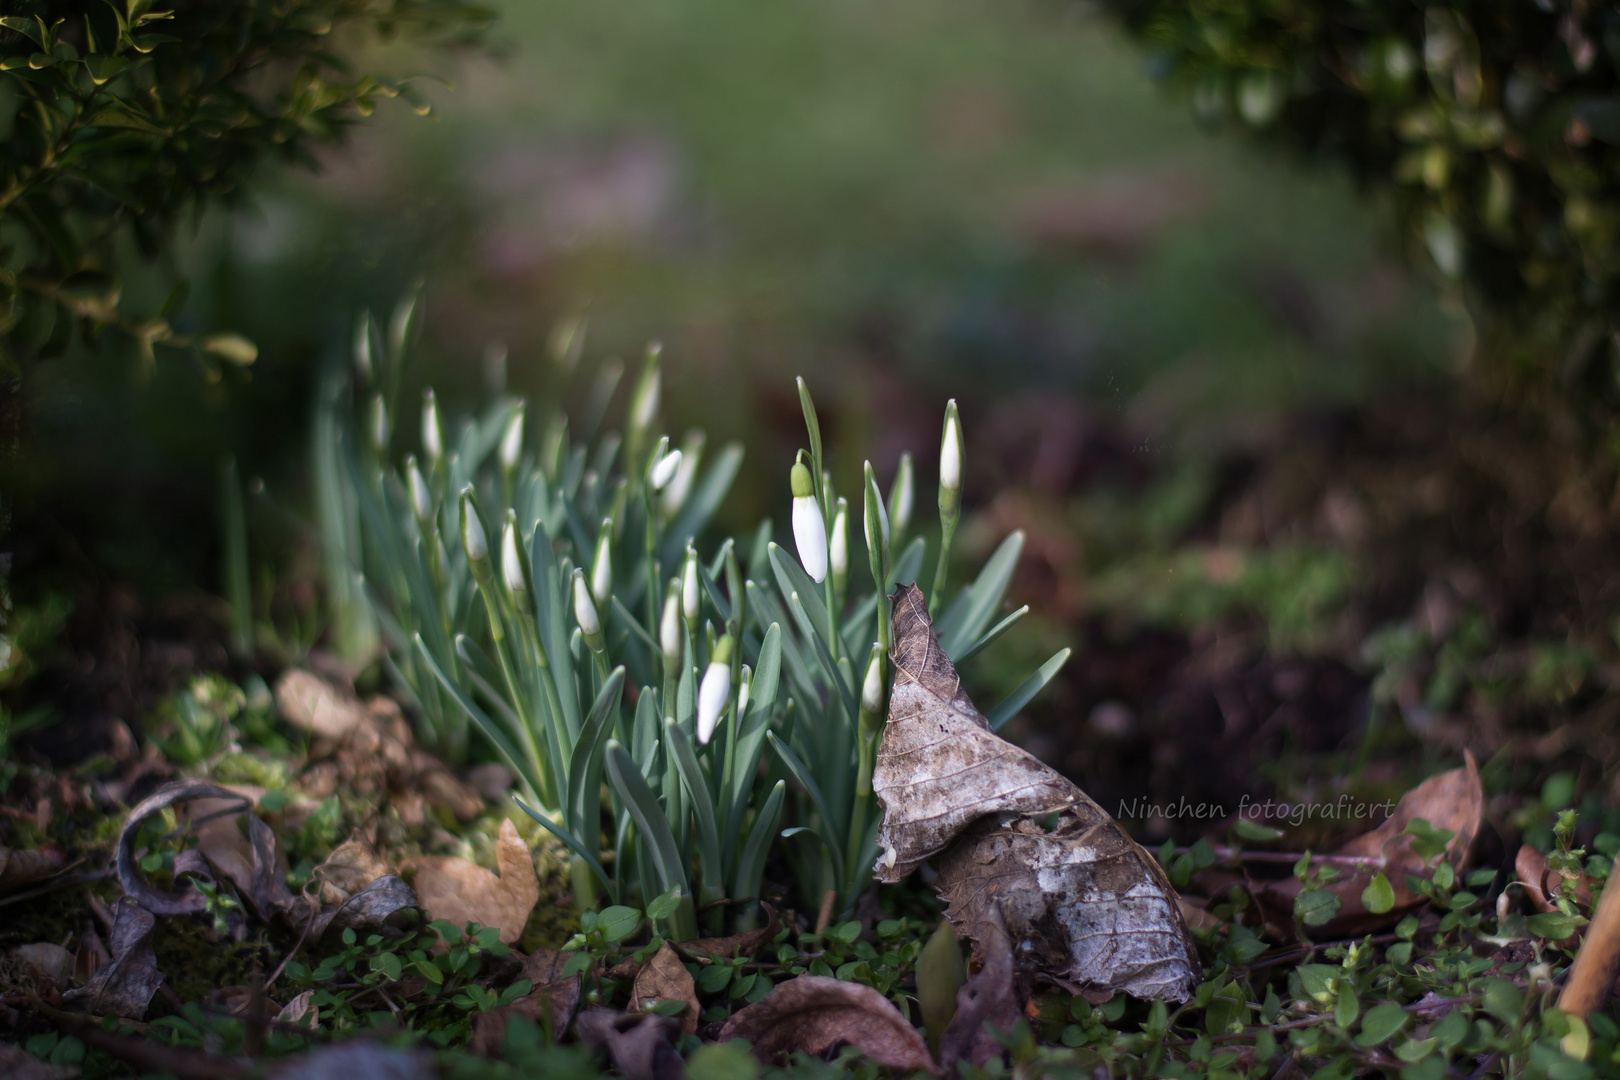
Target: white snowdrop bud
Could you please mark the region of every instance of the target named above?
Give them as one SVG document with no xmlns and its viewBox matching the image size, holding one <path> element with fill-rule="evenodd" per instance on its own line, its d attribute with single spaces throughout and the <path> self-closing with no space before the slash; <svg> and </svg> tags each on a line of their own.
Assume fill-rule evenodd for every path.
<svg viewBox="0 0 1620 1080">
<path fill-rule="evenodd" d="M 662 613 L 659 630 L 659 643 L 666 663 L 672 664 L 680 662 L 682 648 L 682 638 L 680 616 L 680 599 L 678 590 L 673 588 L 668 591 Z"/>
<path fill-rule="evenodd" d="M 644 431 L 649 428 L 655 420 L 661 397 L 661 371 L 659 365 L 661 346 L 655 342 L 649 344 L 647 363 L 632 400 L 630 410 L 631 430 Z"/>
<path fill-rule="evenodd" d="M 697 705 L 697 736 L 700 744 L 708 744 L 729 697 L 731 688 L 730 662 L 732 650 L 732 637 L 725 634 L 717 643 L 711 655 L 711 660 L 700 684 Z"/>
<path fill-rule="evenodd" d="M 829 556 L 829 567 L 836 579 L 848 574 L 848 519 L 847 500 L 839 497 L 830 539 Z"/>
<path fill-rule="evenodd" d="M 500 445 L 499 454 L 501 468 L 507 472 L 515 471 L 520 461 L 523 448 L 525 408 L 521 403 L 513 412 L 504 430 Z"/>
<path fill-rule="evenodd" d="M 875 714 L 881 710 L 883 703 L 883 657 L 881 645 L 875 643 L 864 677 L 860 706 L 862 713 Z"/>
<path fill-rule="evenodd" d="M 795 462 L 790 474 L 790 481 L 793 494 L 792 523 L 796 547 L 802 566 L 813 581 L 819 583 L 825 580 L 828 570 L 828 544 L 824 521 L 819 504 L 814 496 L 813 484 L 809 470 L 802 462 Z"/>
<path fill-rule="evenodd" d="M 602 628 L 596 605 L 593 600 L 590 589 L 587 584 L 583 570 L 579 569 L 573 573 L 573 594 L 575 615 L 583 635 L 589 644 L 593 638 L 599 638 L 602 632 Z"/>
<path fill-rule="evenodd" d="M 391 427 L 384 399 L 380 394 L 373 397 L 371 413 L 371 435 L 374 448 L 379 456 L 387 456 L 391 433 Z"/>
<path fill-rule="evenodd" d="M 472 503 L 472 488 L 470 484 L 462 492 L 463 542 L 468 557 L 471 562 L 477 563 L 486 561 L 489 556 L 487 537 L 476 510 Z"/>
<path fill-rule="evenodd" d="M 682 581 L 681 593 L 682 613 L 689 628 L 694 630 L 701 615 L 701 596 L 696 554 L 694 549 L 688 547 Z"/>
<path fill-rule="evenodd" d="M 414 455 L 406 457 L 407 480 L 413 511 L 419 522 L 424 525 L 433 519 L 433 497 Z"/>
<path fill-rule="evenodd" d="M 662 491 L 675 477 L 680 467 L 683 455 L 681 451 L 677 449 L 664 454 L 653 466 L 650 476 L 650 482 L 654 491 Z"/>
<path fill-rule="evenodd" d="M 738 697 L 736 709 L 736 716 L 739 721 L 746 717 L 751 690 L 752 671 L 748 665 L 741 665 L 739 673 L 739 682 Z"/>
<path fill-rule="evenodd" d="M 915 498 L 914 470 L 911 455 L 905 452 L 901 457 L 890 499 L 891 515 L 894 528 L 902 535 L 908 527 L 912 516 Z"/>
<path fill-rule="evenodd" d="M 424 391 L 421 427 L 421 443 L 430 468 L 435 468 L 444 455 L 443 432 L 434 391 L 430 388 Z"/>
<path fill-rule="evenodd" d="M 609 606 L 612 597 L 613 581 L 611 550 L 612 519 L 604 519 L 597 544 L 590 585 L 592 596 L 597 605 L 604 608 Z"/>
<path fill-rule="evenodd" d="M 959 417 L 954 399 L 948 404 L 947 413 L 941 446 L 940 467 L 940 485 L 953 491 L 961 487 L 963 461 L 963 451 Z"/>
<path fill-rule="evenodd" d="M 516 597 L 521 598 L 527 594 L 527 583 L 518 546 L 516 524 L 509 520 L 504 526 L 502 540 L 502 571 L 508 590 Z"/>
</svg>

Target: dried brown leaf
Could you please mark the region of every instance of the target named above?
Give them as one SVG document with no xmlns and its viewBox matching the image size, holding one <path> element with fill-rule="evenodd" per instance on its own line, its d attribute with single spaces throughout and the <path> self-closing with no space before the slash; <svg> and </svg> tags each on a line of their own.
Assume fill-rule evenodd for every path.
<svg viewBox="0 0 1620 1080">
<path fill-rule="evenodd" d="M 460 927 L 470 921 L 482 926 L 499 928 L 501 942 L 510 944 L 518 939 L 539 897 L 539 886 L 530 853 L 509 819 L 502 822 L 496 845 L 496 861 L 500 876 L 463 858 L 438 856 L 420 857 L 407 864 L 415 869 L 415 892 L 430 919 L 443 918 Z"/>
<path fill-rule="evenodd" d="M 39 850 L 0 847 L 0 897 L 20 891 L 52 876 L 65 867 L 67 861 L 61 852 L 49 849 Z"/>
<path fill-rule="evenodd" d="M 996 736 L 965 693 L 953 665 L 938 645 L 920 589 L 902 585 L 893 600 L 895 678 L 889 716 L 875 766 L 874 790 L 885 811 L 878 838 L 885 854 L 874 869 L 878 880 L 895 882 L 925 860 L 934 859 L 940 872 L 936 885 L 952 922 L 974 942 L 975 957 L 984 963 L 993 907 L 998 907 L 1019 959 L 1034 974 L 1102 996 L 1119 989 L 1140 997 L 1185 1000 L 1201 974 L 1199 960 L 1178 908 L 1178 897 L 1155 860 L 1126 835 L 1106 812 L 1069 781 L 1031 755 Z"/>
<path fill-rule="evenodd" d="M 182 780 L 165 784 L 135 806 L 128 815 L 117 843 L 115 869 L 120 884 L 125 892 L 150 913 L 162 915 L 192 914 L 206 909 L 206 896 L 189 884 L 180 891 L 172 893 L 159 890 L 148 883 L 137 866 L 134 844 L 140 825 L 149 817 L 172 805 L 199 799 L 221 800 L 243 812 L 252 804 L 246 798 L 204 781 Z M 174 876 L 179 879 L 182 867 L 178 863 Z"/>
<path fill-rule="evenodd" d="M 1549 870 L 1546 856 L 1529 845 L 1522 845 L 1515 859 L 1515 874 L 1532 906 L 1539 912 L 1547 913 L 1555 910 L 1550 896 L 1563 882 L 1566 878 L 1562 873 Z M 1574 897 L 1579 904 L 1588 905 L 1591 900 L 1591 881 L 1583 874 L 1576 879 Z"/>
<path fill-rule="evenodd" d="M 314 990 L 306 990 L 297 995 L 278 1011 L 273 1019 L 276 1023 L 302 1026 L 312 1030 L 317 1029 L 319 1024 L 319 1009 L 313 1005 Z"/>
<path fill-rule="evenodd" d="M 1407 875 L 1429 876 L 1434 866 L 1411 848 L 1414 838 L 1403 831 L 1419 818 L 1453 834 L 1441 856 L 1459 875 L 1467 869 L 1482 818 L 1484 799 L 1477 763 L 1471 752 L 1465 751 L 1465 766 L 1432 776 L 1405 794 L 1387 819 L 1374 829 L 1349 841 L 1333 854 L 1369 859 L 1364 869 L 1325 887 L 1342 901 L 1340 910 L 1329 922 L 1313 930 L 1319 938 L 1351 936 L 1390 926 L 1425 900 L 1405 884 Z M 1292 924 L 1294 899 L 1304 886 L 1297 878 L 1266 884 L 1258 897 L 1273 919 L 1284 926 Z M 1386 913 L 1372 913 L 1362 904 L 1362 894 L 1379 870 L 1384 873 L 1394 892 L 1394 906 Z"/>
<path fill-rule="evenodd" d="M 355 697 L 327 680 L 309 671 L 289 669 L 277 680 L 274 690 L 274 698 L 281 716 L 295 726 L 320 738 L 339 740 L 351 733 L 365 718 L 365 708 Z"/>
<path fill-rule="evenodd" d="M 341 844 L 312 872 L 321 883 L 320 897 L 325 904 L 341 904 L 379 878 L 392 872 L 391 868 L 361 831 L 356 829 L 350 838 Z"/>
<path fill-rule="evenodd" d="M 118 901 L 110 943 L 112 959 L 98 971 L 87 986 L 63 995 L 63 1000 L 72 1007 L 99 1015 L 112 1015 L 135 1020 L 142 1019 L 152 998 L 164 980 L 158 969 L 150 940 L 157 921 L 153 915 L 129 896 Z"/>
<path fill-rule="evenodd" d="M 592 1008 L 580 1013 L 574 1029 L 581 1041 L 596 1049 L 605 1050 L 613 1067 L 628 1080 L 684 1080 L 684 1067 L 675 1045 L 681 1026 L 674 1018 L 642 1013 L 622 1013 L 612 1009 Z"/>
<path fill-rule="evenodd" d="M 631 1006 L 634 1011 L 644 1011 L 659 1000 L 685 1002 L 685 1008 L 679 1016 L 683 1033 L 695 1034 L 698 1025 L 699 1009 L 694 980 L 669 943 L 665 941 L 636 977 L 631 990 Z"/>
<path fill-rule="evenodd" d="M 704 958 L 717 957 L 731 959 L 740 956 L 750 956 L 775 939 L 781 928 L 779 912 L 770 904 L 762 901 L 761 905 L 767 913 L 767 926 L 758 929 L 724 937 L 699 938 L 675 943 L 675 947 L 682 955 L 693 958 Z"/>
<path fill-rule="evenodd" d="M 1006 1049 L 996 1033 L 1009 1033 L 1023 1013 L 1014 981 L 1014 968 L 1010 940 L 999 912 L 992 909 L 994 916 L 989 922 L 985 949 L 986 959 L 980 970 L 958 991 L 955 1012 L 939 1041 L 939 1064 L 949 1074 L 957 1063 L 964 1060 L 981 1067 L 992 1058 L 1000 1058 Z"/>
<path fill-rule="evenodd" d="M 921 1034 L 906 1021 L 891 1002 L 879 992 L 861 984 L 805 974 L 777 985 L 766 998 L 735 1013 L 723 1026 L 717 1040 L 747 1039 L 758 1057 L 769 1065 L 793 1051 L 823 1056 L 845 1045 L 854 1046 L 881 1064 L 900 1071 L 920 1069 L 939 1075 Z"/>
</svg>

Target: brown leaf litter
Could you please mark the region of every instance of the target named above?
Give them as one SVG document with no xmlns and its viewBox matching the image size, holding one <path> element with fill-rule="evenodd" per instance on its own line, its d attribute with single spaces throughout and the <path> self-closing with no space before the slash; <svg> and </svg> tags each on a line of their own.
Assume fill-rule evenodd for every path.
<svg viewBox="0 0 1620 1080">
<path fill-rule="evenodd" d="M 1032 755 L 996 736 L 963 690 L 953 665 L 940 649 L 920 589 L 903 584 L 893 600 L 895 678 L 889 716 L 875 766 L 873 788 L 885 812 L 878 839 L 884 853 L 874 870 L 878 881 L 895 882 L 929 859 L 938 867 L 937 891 L 947 904 L 947 917 L 974 943 L 975 958 L 983 962 L 998 909 L 1020 962 L 1030 973 L 1101 999 L 1121 989 L 1138 997 L 1184 1001 L 1200 977 L 1201 965 L 1178 908 L 1177 895 L 1155 860 L 1124 833 L 1110 816 L 1074 785 Z"/>
<path fill-rule="evenodd" d="M 407 827 L 426 823 L 429 809 L 446 810 L 461 822 L 470 822 L 484 811 L 484 800 L 477 790 L 459 780 L 445 764 L 416 746 L 410 725 L 396 701 L 378 694 L 362 702 L 347 690 L 312 672 L 290 668 L 276 682 L 273 695 L 282 718 L 312 736 L 310 761 L 299 779 L 299 786 L 315 798 L 324 798 L 341 789 L 392 808 Z"/>
<path fill-rule="evenodd" d="M 766 998 L 733 1014 L 719 1031 L 718 1042 L 746 1038 L 761 1061 L 770 1065 L 796 1051 L 821 1056 L 848 1044 L 879 1063 L 898 1071 L 923 1070 L 940 1075 L 921 1035 L 880 992 L 861 984 L 820 976 L 803 975 L 778 984 Z"/>
<path fill-rule="evenodd" d="M 684 1009 L 678 1016 L 683 1034 L 696 1034 L 700 1009 L 694 980 L 669 943 L 665 941 L 637 975 L 632 986 L 630 998 L 633 1011 L 646 1011 L 657 1001 L 676 1001 L 684 1003 Z"/>
<path fill-rule="evenodd" d="M 1467 869 L 1483 815 L 1484 797 L 1477 764 L 1472 754 L 1465 751 L 1465 766 L 1432 776 L 1405 794 L 1388 817 L 1378 827 L 1345 843 L 1334 856 L 1367 859 L 1354 874 L 1325 886 L 1342 901 L 1338 914 L 1314 932 L 1323 937 L 1353 936 L 1391 925 L 1426 900 L 1406 884 L 1407 874 L 1426 877 L 1432 874 L 1436 860 L 1423 858 L 1413 850 L 1414 837 L 1404 831 L 1418 818 L 1453 834 L 1440 856 L 1459 875 Z M 1294 899 L 1304 886 L 1297 878 L 1266 883 L 1257 896 L 1273 923 L 1282 928 L 1293 924 Z M 1360 897 L 1378 871 L 1384 873 L 1394 892 L 1394 907 L 1386 913 L 1368 912 Z"/>
<path fill-rule="evenodd" d="M 464 858 L 449 856 L 424 856 L 405 861 L 402 868 L 413 873 L 417 896 L 430 919 L 446 919 L 459 928 L 469 921 L 499 929 L 501 943 L 512 944 L 520 937 L 528 918 L 539 899 L 539 887 L 532 856 L 510 819 L 502 820 L 495 850 L 498 875 Z"/>
</svg>

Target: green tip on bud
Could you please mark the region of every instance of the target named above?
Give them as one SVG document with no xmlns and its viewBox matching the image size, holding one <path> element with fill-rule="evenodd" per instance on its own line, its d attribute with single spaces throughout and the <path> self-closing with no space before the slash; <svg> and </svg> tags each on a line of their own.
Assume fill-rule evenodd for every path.
<svg viewBox="0 0 1620 1080">
<path fill-rule="evenodd" d="M 803 498 L 813 496 L 814 492 L 813 480 L 809 469 L 801 462 L 795 462 L 790 473 L 790 481 L 793 498 Z"/>
<path fill-rule="evenodd" d="M 711 663 L 724 664 L 729 664 L 734 650 L 733 636 L 725 633 L 716 643 L 711 653 Z"/>
</svg>

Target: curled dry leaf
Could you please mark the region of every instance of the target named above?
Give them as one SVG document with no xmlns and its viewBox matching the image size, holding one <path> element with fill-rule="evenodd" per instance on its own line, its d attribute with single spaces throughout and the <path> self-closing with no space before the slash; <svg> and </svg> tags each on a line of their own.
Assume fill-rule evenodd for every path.
<svg viewBox="0 0 1620 1080">
<path fill-rule="evenodd" d="M 1022 1014 L 1015 984 L 1011 943 L 998 909 L 992 908 L 992 917 L 988 922 L 984 965 L 957 993 L 956 1010 L 939 1041 L 939 1063 L 947 1073 L 952 1072 L 957 1062 L 965 1060 L 978 1067 L 1003 1055 L 1005 1047 L 998 1035 L 1010 1032 Z"/>
<path fill-rule="evenodd" d="M 140 826 L 146 819 L 170 806 L 198 799 L 221 800 L 240 812 L 251 806 L 249 799 L 203 781 L 183 780 L 165 784 L 133 808 L 126 820 L 118 840 L 115 859 L 115 870 L 121 887 L 147 911 L 160 915 L 176 915 L 198 913 L 206 908 L 206 896 L 189 884 L 179 892 L 165 892 L 150 885 L 138 868 L 134 844 Z M 178 881 L 183 867 L 177 865 L 174 876 Z"/>
<path fill-rule="evenodd" d="M 391 873 L 392 869 L 358 828 L 350 838 L 338 846 L 312 873 L 321 883 L 320 898 L 326 904 L 341 904 L 379 878 Z"/>
<path fill-rule="evenodd" d="M 767 926 L 758 929 L 724 937 L 699 938 L 675 943 L 675 948 L 683 955 L 694 959 L 716 957 L 730 959 L 742 956 L 752 956 L 761 948 L 775 939 L 781 928 L 780 914 L 770 903 L 762 901 L 761 905 L 767 913 Z"/>
<path fill-rule="evenodd" d="M 684 1002 L 685 1008 L 678 1016 L 683 1034 L 695 1034 L 698 1026 L 699 1008 L 694 980 L 670 944 L 665 941 L 636 977 L 631 990 L 631 1003 L 633 1011 L 645 1011 L 658 1000 Z"/>
<path fill-rule="evenodd" d="M 430 919 L 444 918 L 459 927 L 470 921 L 500 930 L 500 940 L 509 945 L 518 939 L 539 897 L 539 885 L 530 853 L 510 819 L 502 822 L 496 845 L 497 874 L 459 857 L 429 856 L 411 860 L 407 865 L 415 869 L 415 892 Z"/>
<path fill-rule="evenodd" d="M 417 910 L 422 907 L 413 889 L 398 875 L 388 874 L 377 879 L 334 909 L 325 909 L 316 915 L 310 929 L 311 939 L 317 939 L 330 930 L 352 928 L 358 931 L 372 931 L 395 937 L 417 920 Z"/>
<path fill-rule="evenodd" d="M 580 1040 L 595 1049 L 605 1050 L 613 1067 L 628 1080 L 684 1080 L 684 1067 L 674 1044 L 681 1027 L 675 1019 L 654 1014 L 624 1013 L 609 1009 L 591 1008 L 581 1013 L 576 1021 L 575 1031 Z"/>
<path fill-rule="evenodd" d="M 65 867 L 66 861 L 61 852 L 49 849 L 41 850 L 19 849 L 0 846 L 0 897 L 10 895 L 51 877 Z"/>
<path fill-rule="evenodd" d="M 906 1021 L 891 1002 L 879 992 L 862 984 L 806 974 L 778 984 L 766 998 L 737 1012 L 723 1025 L 717 1040 L 748 1039 L 757 1057 L 769 1064 L 794 1051 L 823 1056 L 846 1044 L 854 1047 L 881 1064 L 900 1071 L 920 1069 L 939 1075 L 921 1034 Z"/>
<path fill-rule="evenodd" d="M 994 904 L 998 906 L 1017 956 L 1036 974 L 1102 999 L 1119 989 L 1140 997 L 1185 1001 L 1201 974 L 1196 951 L 1177 907 L 1178 897 L 1155 860 L 1130 839 L 1110 816 L 1072 783 L 1028 753 L 996 736 L 962 689 L 955 669 L 938 645 L 922 594 L 915 586 L 902 585 L 895 596 L 893 616 L 895 677 L 889 716 L 875 766 L 873 788 L 885 811 L 878 838 L 883 854 L 874 872 L 880 881 L 898 881 L 925 860 L 934 860 L 940 873 L 936 885 L 952 923 L 974 942 L 974 956 L 984 963 Z"/>
<path fill-rule="evenodd" d="M 1529 845 L 1522 845 L 1515 859 L 1515 874 L 1532 906 L 1539 912 L 1546 913 L 1555 910 L 1551 897 L 1566 878 L 1562 873 L 1548 869 L 1546 856 Z M 1574 899 L 1581 905 L 1588 905 L 1591 901 L 1591 881 L 1583 873 L 1575 881 Z"/>
<path fill-rule="evenodd" d="M 319 1009 L 313 1005 L 314 990 L 306 990 L 297 995 L 278 1011 L 273 1019 L 276 1023 L 302 1026 L 312 1030 L 317 1029 L 319 1024 Z"/>
<path fill-rule="evenodd" d="M 1405 831 L 1411 823 L 1421 818 L 1434 827 L 1453 833 L 1440 856 L 1459 875 L 1467 869 L 1482 817 L 1484 800 L 1477 763 L 1471 752 L 1465 751 L 1465 766 L 1430 777 L 1404 795 L 1388 818 L 1374 829 L 1349 841 L 1333 854 L 1368 859 L 1364 869 L 1326 886 L 1342 903 L 1334 918 L 1313 930 L 1318 938 L 1352 936 L 1391 925 L 1425 900 L 1405 884 L 1407 875 L 1428 876 L 1436 863 L 1413 850 L 1416 838 Z M 1284 927 L 1293 923 L 1294 900 L 1304 886 L 1297 878 L 1268 883 L 1258 897 L 1273 920 Z M 1383 872 L 1394 893 L 1393 907 L 1384 913 L 1370 912 L 1362 902 L 1361 895 L 1379 871 Z"/>
<path fill-rule="evenodd" d="M 100 968 L 87 986 L 64 994 L 62 999 L 72 1007 L 99 1015 L 112 1015 L 140 1021 L 164 978 L 157 968 L 151 938 L 156 922 L 155 916 L 130 897 L 123 897 L 117 905 L 110 943 L 112 960 Z"/>
</svg>

